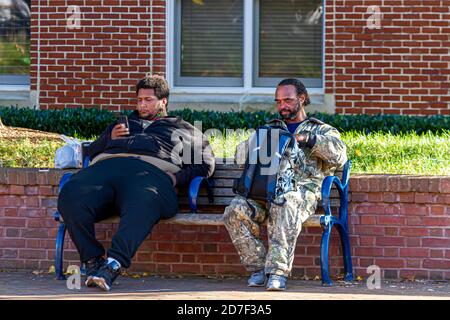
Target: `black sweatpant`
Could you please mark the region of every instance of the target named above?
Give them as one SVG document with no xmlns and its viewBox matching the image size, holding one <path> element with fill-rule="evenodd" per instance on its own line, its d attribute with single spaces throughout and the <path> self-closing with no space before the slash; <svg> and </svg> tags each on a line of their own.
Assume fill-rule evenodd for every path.
<svg viewBox="0 0 450 320">
<path fill-rule="evenodd" d="M 138 248 L 150 233 L 153 227 L 159 220 L 173 217 L 178 212 L 178 203 L 176 193 L 169 176 L 155 166 L 135 158 L 114 158 L 101 161 L 74 174 L 61 190 L 58 200 L 58 209 L 67 225 L 67 229 L 78 250 L 82 262 L 97 256 L 104 255 L 105 251 L 103 247 L 96 239 L 95 234 L 94 223 L 118 213 L 120 214 L 120 221 L 117 232 L 113 235 L 111 248 L 107 251 L 107 256 L 116 259 L 123 267 L 128 268 Z"/>
</svg>

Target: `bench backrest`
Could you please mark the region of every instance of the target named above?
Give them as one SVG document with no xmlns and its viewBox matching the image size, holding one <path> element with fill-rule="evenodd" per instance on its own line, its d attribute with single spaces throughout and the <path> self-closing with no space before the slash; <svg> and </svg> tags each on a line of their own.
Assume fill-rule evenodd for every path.
<svg viewBox="0 0 450 320">
<path fill-rule="evenodd" d="M 226 163 L 230 163 L 222 159 L 216 159 L 216 169 L 211 179 L 213 182 L 213 188 L 214 202 L 210 204 L 204 187 L 200 190 L 197 202 L 198 206 L 198 212 L 219 213 L 223 213 L 224 208 L 229 204 L 235 195 L 232 189 L 235 178 L 239 178 L 241 176 L 244 166 L 233 163 L 231 164 L 223 164 Z M 180 207 L 180 212 L 190 212 L 187 195 L 187 188 L 178 190 L 179 203 Z M 336 189 L 333 186 L 331 194 L 331 207 L 339 207 L 339 195 Z M 342 179 L 342 170 L 337 170 L 334 174 Z M 319 204 L 318 213 L 324 212 Z"/>
</svg>

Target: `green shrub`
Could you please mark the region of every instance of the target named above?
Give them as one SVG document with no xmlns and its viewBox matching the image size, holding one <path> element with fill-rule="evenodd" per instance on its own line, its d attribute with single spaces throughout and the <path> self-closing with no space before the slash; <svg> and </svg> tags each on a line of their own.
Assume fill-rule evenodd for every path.
<svg viewBox="0 0 450 320">
<path fill-rule="evenodd" d="M 22 127 L 64 134 L 69 136 L 88 137 L 98 136 L 115 118 L 115 113 L 106 110 L 88 109 L 39 110 L 24 108 L 0 107 L 0 117 L 5 125 L 10 126 Z M 354 131 L 365 133 L 381 132 L 395 134 L 414 132 L 418 134 L 429 132 L 440 133 L 450 128 L 450 122 L 449 117 L 440 115 L 428 116 L 374 115 L 334 115 L 318 113 L 309 115 L 315 117 L 335 127 L 341 132 Z M 279 115 L 265 111 L 249 112 L 237 112 L 195 111 L 184 109 L 185 110 L 170 111 L 169 115 L 180 116 L 192 124 L 196 121 L 201 121 L 203 131 L 213 128 L 222 131 L 226 129 L 255 128 L 278 116 Z"/>
<path fill-rule="evenodd" d="M 24 108 L 0 108 L 0 117 L 4 125 L 8 126 L 19 127 L 64 134 L 68 136 L 74 136 L 87 137 L 98 136 L 115 118 L 115 114 L 106 110 L 88 109 L 75 109 L 53 110 L 39 110 Z"/>
<path fill-rule="evenodd" d="M 365 133 L 382 132 L 396 134 L 414 132 L 418 134 L 428 132 L 441 133 L 445 130 L 450 129 L 450 117 L 439 115 L 427 116 L 377 115 L 346 115 L 334 114 L 317 113 L 308 115 L 319 119 L 343 132 L 350 131 L 355 131 Z M 180 116 L 187 121 L 191 123 L 195 121 L 202 121 L 202 129 L 206 130 L 211 128 L 215 128 L 221 130 L 227 129 L 250 128 L 255 128 L 266 123 L 269 119 L 278 118 L 280 115 L 264 111 L 250 112 L 229 112 L 225 113 L 210 111 L 192 111 L 184 108 L 184 110 L 171 112 L 171 114 Z"/>
</svg>

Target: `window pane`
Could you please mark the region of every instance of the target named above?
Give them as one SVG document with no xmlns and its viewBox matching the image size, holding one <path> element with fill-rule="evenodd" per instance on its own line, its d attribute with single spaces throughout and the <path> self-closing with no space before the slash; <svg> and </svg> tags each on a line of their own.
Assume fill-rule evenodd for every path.
<svg viewBox="0 0 450 320">
<path fill-rule="evenodd" d="M 18 0 L 0 0 L 0 74 L 29 74 L 30 57 L 29 55 L 30 25 L 30 4 L 31 0 L 26 1 Z"/>
<path fill-rule="evenodd" d="M 238 78 L 242 77 L 243 42 L 243 0 L 181 0 L 181 23 L 180 76 L 185 77 L 234 77 Z"/>
<path fill-rule="evenodd" d="M 259 77 L 284 78 L 289 76 L 300 78 L 322 78 L 322 0 L 281 0 L 277 1 L 259 0 Z"/>
</svg>

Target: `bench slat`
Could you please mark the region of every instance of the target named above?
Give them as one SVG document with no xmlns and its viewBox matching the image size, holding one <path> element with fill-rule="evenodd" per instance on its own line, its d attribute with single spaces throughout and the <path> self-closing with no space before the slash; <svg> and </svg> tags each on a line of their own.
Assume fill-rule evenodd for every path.
<svg viewBox="0 0 450 320">
<path fill-rule="evenodd" d="M 213 175 L 212 177 L 213 179 L 220 178 L 229 178 L 227 179 L 234 178 L 239 178 L 242 174 L 242 170 L 216 170 Z"/>
<path fill-rule="evenodd" d="M 202 205 L 208 205 L 225 206 L 229 205 L 233 197 L 229 197 L 215 196 L 214 199 L 214 203 L 212 204 L 211 205 L 206 197 L 199 197 L 197 200 L 197 204 Z M 330 203 L 331 207 L 338 207 L 339 205 L 339 199 L 330 199 Z M 180 197 L 179 200 L 179 204 L 188 204 L 188 200 L 186 198 Z M 198 208 L 201 209 L 201 207 Z"/>
<path fill-rule="evenodd" d="M 214 197 L 215 196 L 231 196 L 231 197 L 235 196 L 235 193 L 234 193 L 232 188 L 228 187 L 213 187 L 212 189 Z M 339 198 L 339 194 L 337 190 L 336 189 L 332 189 L 330 195 L 331 199 L 335 198 Z M 199 198 L 202 197 L 206 197 L 207 193 L 207 192 L 203 187 L 199 192 Z M 183 194 L 179 194 L 179 196 L 183 196 Z"/>
<path fill-rule="evenodd" d="M 181 213 L 170 219 L 162 220 L 158 223 L 165 224 L 193 225 L 204 225 L 219 226 L 223 225 L 223 214 L 216 214 L 200 213 L 196 214 L 188 213 Z M 303 225 L 303 227 L 320 227 L 320 214 L 314 214 L 307 219 Z M 102 220 L 102 223 L 117 223 L 121 220 L 118 216 L 114 216 L 104 220 Z"/>
</svg>

